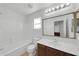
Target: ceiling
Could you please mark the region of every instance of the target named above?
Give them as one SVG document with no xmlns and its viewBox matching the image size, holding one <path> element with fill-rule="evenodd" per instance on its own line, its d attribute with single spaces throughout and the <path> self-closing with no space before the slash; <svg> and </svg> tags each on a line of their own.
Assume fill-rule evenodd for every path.
<svg viewBox="0 0 79 59">
<path fill-rule="evenodd" d="M 58 3 L 0 3 L 0 7 L 4 7 L 16 12 L 21 14 L 26 15 L 34 12 L 40 9 L 45 8 L 50 6 L 54 6 L 60 4 Z"/>
</svg>

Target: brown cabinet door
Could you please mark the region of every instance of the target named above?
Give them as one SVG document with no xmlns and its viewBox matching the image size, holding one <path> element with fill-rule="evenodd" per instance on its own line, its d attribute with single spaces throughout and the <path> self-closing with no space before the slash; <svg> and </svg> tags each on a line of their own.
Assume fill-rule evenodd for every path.
<svg viewBox="0 0 79 59">
<path fill-rule="evenodd" d="M 43 44 L 38 44 L 38 48 L 37 55 L 40 56 L 46 56 L 46 46 L 42 45 Z"/>
<path fill-rule="evenodd" d="M 40 56 L 74 56 L 74 55 L 61 51 L 47 46 L 40 44 L 38 44 L 38 48 L 37 55 Z"/>
<path fill-rule="evenodd" d="M 53 48 L 47 47 L 47 56 L 63 56 L 65 54 L 61 51 L 57 50 Z"/>
</svg>

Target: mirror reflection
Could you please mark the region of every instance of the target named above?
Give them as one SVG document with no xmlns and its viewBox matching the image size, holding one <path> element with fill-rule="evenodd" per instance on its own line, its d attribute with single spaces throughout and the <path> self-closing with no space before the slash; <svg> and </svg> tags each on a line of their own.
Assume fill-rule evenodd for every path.
<svg viewBox="0 0 79 59">
<path fill-rule="evenodd" d="M 48 18 L 43 20 L 43 24 L 44 22 L 43 27 L 43 35 L 54 36 L 66 38 L 74 38 L 74 31 L 73 18 L 74 17 L 73 14 L 70 14 L 66 15 L 60 16 Z"/>
<path fill-rule="evenodd" d="M 63 30 L 64 25 L 63 27 L 64 21 L 55 21 L 54 24 L 54 36 L 57 36 L 64 37 L 64 28 Z"/>
<path fill-rule="evenodd" d="M 77 25 L 76 32 L 79 33 L 79 19 L 77 19 Z"/>
</svg>

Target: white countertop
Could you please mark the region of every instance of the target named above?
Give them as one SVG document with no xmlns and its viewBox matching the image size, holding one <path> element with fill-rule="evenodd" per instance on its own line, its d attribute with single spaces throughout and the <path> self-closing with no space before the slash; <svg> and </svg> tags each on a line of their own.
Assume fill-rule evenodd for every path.
<svg viewBox="0 0 79 59">
<path fill-rule="evenodd" d="M 52 38 L 43 38 L 36 43 L 38 43 L 48 46 L 52 48 L 54 48 L 68 53 L 75 55 L 79 55 L 79 40 L 75 39 L 62 38 L 54 37 Z M 56 42 L 55 40 L 56 38 Z"/>
</svg>

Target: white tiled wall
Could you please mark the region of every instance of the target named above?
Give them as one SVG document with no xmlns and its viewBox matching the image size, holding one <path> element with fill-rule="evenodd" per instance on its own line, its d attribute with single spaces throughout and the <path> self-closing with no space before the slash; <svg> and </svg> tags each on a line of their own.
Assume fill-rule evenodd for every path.
<svg viewBox="0 0 79 59">
<path fill-rule="evenodd" d="M 5 8 L 0 6 L 0 48 L 5 48 L 4 46 L 8 46 L 8 45 L 14 45 L 14 46 L 17 46 L 17 43 L 23 42 L 26 41 L 26 43 L 31 41 L 32 38 L 31 37 L 30 38 L 28 37 L 30 34 L 29 33 L 30 31 L 28 31 L 29 29 L 28 29 L 29 25 L 27 26 L 28 23 L 27 23 L 27 21 L 25 22 L 25 20 L 29 20 L 26 18 L 26 16 L 23 16 L 7 8 Z M 24 42 L 23 44 L 25 44 Z M 27 28 L 25 29 L 25 28 Z M 26 24 L 26 25 L 25 25 Z M 26 30 L 27 29 L 27 30 Z M 28 34 L 29 34 L 29 35 Z M 9 48 L 9 47 L 8 48 Z"/>
</svg>

